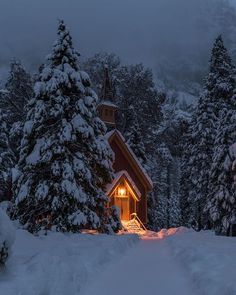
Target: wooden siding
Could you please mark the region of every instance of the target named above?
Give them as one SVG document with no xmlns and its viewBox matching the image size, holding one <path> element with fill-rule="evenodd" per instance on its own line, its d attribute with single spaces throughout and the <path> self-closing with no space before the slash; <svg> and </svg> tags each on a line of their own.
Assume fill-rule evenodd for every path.
<svg viewBox="0 0 236 295">
<path fill-rule="evenodd" d="M 100 119 L 105 123 L 107 123 L 107 124 L 115 126 L 115 108 L 112 106 L 104 105 L 100 105 L 99 107 L 98 105 L 98 110 Z"/>
<path fill-rule="evenodd" d="M 137 213 L 142 222 L 145 224 L 147 223 L 147 192 L 146 188 L 142 182 L 140 178 L 128 159 L 117 141 L 113 139 L 110 143 L 112 149 L 115 154 L 115 160 L 113 166 L 113 167 L 116 173 L 122 170 L 126 170 L 127 171 L 141 193 L 141 197 L 140 201 L 136 203 L 137 207 Z"/>
</svg>

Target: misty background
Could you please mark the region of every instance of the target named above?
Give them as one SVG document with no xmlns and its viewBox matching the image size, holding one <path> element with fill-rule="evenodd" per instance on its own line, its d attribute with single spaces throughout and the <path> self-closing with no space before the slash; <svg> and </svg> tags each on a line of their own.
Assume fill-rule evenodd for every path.
<svg viewBox="0 0 236 295">
<path fill-rule="evenodd" d="M 161 85 L 194 94 L 198 92 L 199 87 L 206 71 L 210 54 L 210 49 L 214 40 L 218 34 L 222 34 L 234 59 L 236 55 L 236 13 L 231 5 L 235 4 L 236 0 L 229 1 L 225 0 L 118 0 L 43 0 L 39 1 L 25 0 L 0 0 L 0 73 L 3 79 L 8 69 L 9 61 L 13 58 L 20 59 L 29 71 L 36 72 L 39 66 L 50 51 L 53 43 L 56 38 L 57 18 L 63 18 L 71 31 L 75 46 L 81 54 L 81 58 L 85 59 L 100 51 L 112 52 L 118 55 L 124 63 L 143 63 L 147 66 L 152 68 L 157 82 Z"/>
</svg>

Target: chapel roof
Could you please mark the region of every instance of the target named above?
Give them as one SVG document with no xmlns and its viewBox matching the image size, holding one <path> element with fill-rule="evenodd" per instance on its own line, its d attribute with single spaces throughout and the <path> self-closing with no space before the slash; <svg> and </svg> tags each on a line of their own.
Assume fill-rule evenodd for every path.
<svg viewBox="0 0 236 295">
<path fill-rule="evenodd" d="M 129 186 L 131 187 L 133 192 L 134 192 L 134 196 L 138 202 L 141 198 L 141 194 L 135 183 L 130 176 L 127 171 L 123 170 L 115 174 L 115 177 L 112 183 L 108 184 L 106 188 L 106 193 L 109 195 L 113 192 L 120 180 L 123 178 L 127 181 Z"/>
<path fill-rule="evenodd" d="M 125 139 L 120 132 L 116 129 L 114 129 L 106 134 L 106 137 L 109 143 L 110 143 L 116 138 L 119 142 L 123 149 L 123 150 L 126 154 L 126 156 L 136 170 L 143 181 L 145 183 L 148 190 L 151 191 L 153 187 L 153 185 L 152 181 L 148 175 L 146 171 L 134 153 L 130 147 L 126 142 Z"/>
</svg>

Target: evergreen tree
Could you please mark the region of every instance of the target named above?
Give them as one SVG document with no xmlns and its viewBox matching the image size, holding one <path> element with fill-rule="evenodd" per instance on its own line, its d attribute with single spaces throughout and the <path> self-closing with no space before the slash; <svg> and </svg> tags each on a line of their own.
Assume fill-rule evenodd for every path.
<svg viewBox="0 0 236 295">
<path fill-rule="evenodd" d="M 200 98 L 198 105 L 189 129 L 191 139 L 188 146 L 185 147 L 186 150 L 190 151 L 187 163 L 190 178 L 189 189 L 189 199 L 188 201 L 191 207 L 190 222 L 194 226 L 199 230 L 211 227 L 207 214 L 204 214 L 204 208 L 209 198 L 210 171 L 213 158 L 215 139 L 217 132 L 217 127 L 219 123 L 220 111 L 226 107 L 232 97 L 233 86 L 234 82 L 233 75 L 233 67 L 231 63 L 231 60 L 220 36 L 219 35 L 214 44 L 210 64 L 210 71 L 207 77 L 203 93 Z M 186 194 L 186 191 L 181 192 Z"/>
<path fill-rule="evenodd" d="M 24 120 L 26 116 L 26 111 L 25 107 L 28 102 L 32 97 L 33 92 L 33 88 L 32 81 L 30 75 L 26 71 L 20 62 L 21 61 L 13 60 L 10 65 L 10 71 L 8 79 L 5 85 L 5 95 L 3 95 L 0 102 L 1 108 L 5 110 L 9 114 L 8 119 L 11 124 Z"/>
<path fill-rule="evenodd" d="M 127 142 L 136 156 L 144 166 L 147 160 L 145 152 L 145 149 L 142 137 L 139 123 L 136 112 L 132 106 L 131 106 L 128 111 L 128 117 L 127 119 L 129 122 L 130 129 L 124 134 L 125 137 Z"/>
<path fill-rule="evenodd" d="M 151 144 L 151 138 L 153 125 L 160 122 L 161 108 L 162 97 L 157 91 L 154 85 L 154 81 L 152 72 L 150 69 L 146 69 L 142 64 L 136 64 L 138 65 L 123 66 L 117 74 L 117 91 L 120 98 L 118 105 L 121 111 L 121 115 L 120 115 L 122 122 L 120 123 L 120 127 L 121 131 L 125 134 L 130 128 L 129 115 L 130 107 L 133 107 L 139 119 L 139 122 L 142 134 L 146 134 L 144 143 L 147 149 Z"/>
<path fill-rule="evenodd" d="M 19 150 L 18 150 L 22 136 L 23 130 L 23 126 L 27 111 L 26 110 L 26 105 L 32 97 L 33 93 L 33 87 L 31 78 L 29 74 L 25 70 L 22 65 L 19 61 L 13 60 L 10 66 L 10 73 L 3 92 L 2 93 L 0 99 L 0 107 L 7 115 L 7 121 L 9 128 L 9 141 L 11 145 L 12 150 L 15 155 L 15 164 L 17 163 L 19 155 Z"/>
<path fill-rule="evenodd" d="M 2 110 L 0 116 L 0 124 L 1 142 L 0 153 L 1 185 L 1 194 L 0 199 L 8 199 L 12 197 L 12 170 L 17 163 L 19 156 L 19 147 L 23 132 L 23 125 L 26 115 L 25 106 L 32 96 L 32 83 L 30 75 L 25 70 L 19 61 L 13 60 L 10 66 L 10 73 L 4 89 L 1 90 L 0 95 L 0 109 Z"/>
<path fill-rule="evenodd" d="M 231 224 L 236 221 L 236 198 L 234 181 L 232 175 L 232 165 L 228 164 L 231 157 L 229 151 L 229 146 L 231 146 L 236 137 L 236 104 L 230 109 L 223 109 L 219 121 L 216 137 L 214 143 L 214 147 L 213 160 L 210 173 L 210 188 L 209 199 L 205 210 L 209 213 L 215 231 L 220 234 L 229 235 L 230 227 Z"/>
<path fill-rule="evenodd" d="M 84 68 L 89 75 L 93 83 L 94 88 L 99 95 L 99 98 L 103 98 L 102 96 L 103 92 L 103 88 L 102 90 L 104 79 L 104 69 L 106 65 L 108 67 L 113 91 L 115 94 L 115 89 L 118 83 L 117 78 L 119 72 L 121 67 L 121 62 L 119 57 L 112 53 L 111 54 L 104 52 L 100 52 L 89 58 L 83 64 Z"/>
<path fill-rule="evenodd" d="M 191 156 L 192 138 L 190 133 L 188 129 L 190 128 L 189 125 L 185 133 L 181 139 L 182 153 L 181 161 L 180 166 L 181 175 L 180 178 L 180 216 L 181 224 L 184 226 L 191 227 L 190 220 L 191 207 L 189 195 L 190 189 L 192 184 L 189 178 L 189 176 L 191 173 L 191 167 L 189 164 L 189 160 Z"/>
<path fill-rule="evenodd" d="M 29 110 L 24 128 L 24 137 L 22 141 L 19 167 L 21 174 L 16 185 L 15 198 L 15 215 L 29 231 L 34 232 L 54 226 L 58 231 L 67 231 L 78 232 L 82 229 L 96 229 L 102 232 L 112 232 L 121 228 L 115 208 L 107 208 L 108 198 L 104 192 L 105 185 L 113 180 L 112 165 L 112 153 L 104 136 L 105 132 L 105 126 L 97 116 L 96 109 L 97 97 L 90 87 L 91 83 L 89 77 L 86 73 L 79 70 L 78 61 L 79 55 L 73 47 L 71 36 L 63 21 L 59 21 L 58 39 L 53 48 L 52 54 L 48 58 L 48 64 L 44 66 L 39 75 L 39 80 L 35 86 L 35 95 L 28 105 Z"/>
<path fill-rule="evenodd" d="M 0 202 L 4 200 L 8 200 L 12 198 L 11 191 L 12 180 L 11 177 L 11 169 L 14 165 L 14 155 L 11 149 L 9 142 L 9 127 L 7 121 L 7 116 L 2 110 L 0 113 Z"/>
<path fill-rule="evenodd" d="M 203 95 L 199 101 L 198 107 L 195 114 L 190 128 L 191 138 L 191 145 L 185 147 L 189 152 L 189 157 L 187 165 L 187 171 L 189 171 L 189 185 L 188 202 L 190 205 L 190 218 L 189 222 L 197 231 L 207 227 L 207 219 L 203 212 L 204 207 L 208 198 L 209 171 L 211 166 L 213 145 L 215 132 L 215 125 L 217 121 L 212 109 L 213 105 L 209 98 Z"/>
<path fill-rule="evenodd" d="M 180 181 L 180 159 L 177 157 L 173 157 L 173 159 L 168 168 L 169 168 L 169 175 L 167 179 L 167 183 L 169 188 L 168 191 L 169 192 L 168 199 L 168 209 L 167 213 L 168 219 L 168 227 L 176 227 L 180 226 L 180 222 L 181 220 L 180 216 L 181 212 L 180 203 L 180 189 L 179 185 Z"/>
<path fill-rule="evenodd" d="M 215 114 L 217 117 L 216 131 L 213 146 L 212 162 L 209 179 L 209 194 L 206 209 L 207 213 L 210 213 L 211 220 L 216 231 L 224 233 L 228 230 L 229 225 L 226 221 L 227 219 L 225 209 L 227 208 L 229 212 L 232 206 L 225 205 L 229 199 L 230 192 L 226 188 L 227 186 L 231 187 L 232 181 L 225 173 L 227 174 L 224 168 L 224 162 L 227 155 L 229 146 L 234 142 L 236 133 L 235 130 L 235 118 L 236 103 L 234 94 L 234 90 L 236 85 L 234 76 L 235 72 L 229 55 L 226 48 L 224 46 L 221 36 L 219 36 L 216 41 L 213 50 L 213 55 L 211 69 L 211 79 L 209 85 L 214 85 L 214 91 L 212 91 L 215 98 L 214 109 Z"/>
<path fill-rule="evenodd" d="M 162 228 L 168 228 L 170 223 L 169 224 L 170 218 L 170 202 L 169 204 L 171 194 L 170 187 L 170 172 L 169 168 L 173 160 L 171 153 L 167 146 L 163 143 L 158 146 L 156 150 L 156 154 L 152 161 L 149 165 L 152 169 L 149 168 L 150 173 L 151 171 L 152 178 L 155 184 L 154 188 L 149 197 L 148 215 L 149 219 L 149 228 L 156 231 Z"/>
<path fill-rule="evenodd" d="M 233 94 L 235 84 L 234 75 L 234 68 L 230 57 L 226 48 L 225 47 L 221 35 L 216 40 L 213 47 L 211 60 L 210 63 L 210 72 L 206 80 L 206 88 L 205 86 L 206 93 L 205 95 L 210 98 L 213 104 L 213 111 L 218 120 L 219 119 L 221 110 L 226 107 L 227 109 L 231 102 Z"/>
<path fill-rule="evenodd" d="M 175 98 L 171 96 L 172 97 L 166 97 L 166 100 L 162 108 L 162 120 L 156 131 L 153 127 L 153 139 L 156 149 L 156 153 L 150 155 L 148 162 L 151 167 L 154 157 L 156 160 L 155 166 L 149 172 L 155 184 L 154 191 L 150 196 L 155 200 L 150 202 L 157 204 L 152 209 L 150 206 L 150 212 L 155 211 L 157 216 L 153 223 L 151 215 L 149 217 L 150 224 L 156 224 L 153 230 L 158 230 L 162 227 L 168 228 L 179 225 L 180 221 L 179 215 L 180 213 L 180 196 L 179 192 L 180 190 L 179 186 L 180 178 L 180 157 L 182 152 L 181 141 L 180 141 L 188 123 L 190 116 L 186 108 L 180 109 L 179 103 L 178 105 Z"/>
</svg>

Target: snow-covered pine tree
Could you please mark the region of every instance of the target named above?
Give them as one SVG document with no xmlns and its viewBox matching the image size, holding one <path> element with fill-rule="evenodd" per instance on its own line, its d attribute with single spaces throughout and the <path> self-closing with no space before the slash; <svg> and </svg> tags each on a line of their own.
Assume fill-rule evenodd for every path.
<svg viewBox="0 0 236 295">
<path fill-rule="evenodd" d="M 235 84 L 235 77 L 234 79 L 235 72 L 233 64 L 228 52 L 225 46 L 221 35 L 217 37 L 213 47 L 212 54 L 210 62 L 210 72 L 206 80 L 206 86 L 205 88 L 207 92 L 206 95 L 208 95 L 214 103 L 213 106 L 213 110 L 218 120 L 219 119 L 221 111 L 232 103 L 232 98 L 234 90 Z"/>
<path fill-rule="evenodd" d="M 180 180 L 180 159 L 177 157 L 173 157 L 173 161 L 170 163 L 169 170 L 169 178 L 167 178 L 168 182 L 167 183 L 169 187 L 168 205 L 168 227 L 177 227 L 181 225 L 180 221 L 181 221 L 180 197 L 180 190 L 179 186 Z"/>
<path fill-rule="evenodd" d="M 2 97 L 0 105 L 1 105 L 1 108 L 8 112 L 9 116 L 8 118 L 9 122 L 14 123 L 21 121 L 23 121 L 26 116 L 26 111 L 25 107 L 29 100 L 32 98 L 33 90 L 32 80 L 30 74 L 26 72 L 20 61 L 13 60 L 10 65 L 10 71 L 8 79 L 5 85 L 5 95 Z"/>
<path fill-rule="evenodd" d="M 232 163 L 229 165 L 231 158 L 232 158 L 229 151 L 229 146 L 231 146 L 236 137 L 236 97 L 234 97 L 235 101 L 231 109 L 226 108 L 222 110 L 218 125 L 216 137 L 214 143 L 213 161 L 210 173 L 210 188 L 209 199 L 206 208 L 206 210 L 209 214 L 215 230 L 217 234 L 229 235 L 231 224 L 236 221 L 236 197 L 234 180 L 232 174 Z"/>
<path fill-rule="evenodd" d="M 161 112 L 160 107 L 160 96 L 155 87 L 154 84 L 153 74 L 151 70 L 146 68 L 141 64 L 136 64 L 138 65 L 123 66 L 117 74 L 117 91 L 120 98 L 119 106 L 122 111 L 122 123 L 120 127 L 121 131 L 125 134 L 130 128 L 128 120 L 129 112 L 130 107 L 132 106 L 137 114 L 139 119 L 139 123 L 141 130 L 142 134 L 146 134 L 144 143 L 147 147 L 150 142 L 145 142 L 149 140 L 149 134 L 151 137 L 152 129 L 153 125 L 158 123 L 160 119 L 159 117 Z"/>
<path fill-rule="evenodd" d="M 207 77 L 203 93 L 200 98 L 198 105 L 191 124 L 189 130 L 191 137 L 191 144 L 187 148 L 190 152 L 188 162 L 190 174 L 189 197 L 189 203 L 191 207 L 191 211 L 190 222 L 199 230 L 211 227 L 208 214 L 204 214 L 204 208 L 209 198 L 210 171 L 213 158 L 213 152 L 215 141 L 216 131 L 218 124 L 221 110 L 222 110 L 232 97 L 233 83 L 233 67 L 229 56 L 227 50 L 224 46 L 221 35 L 216 40 L 213 47 L 210 63 L 210 71 Z"/>
<path fill-rule="evenodd" d="M 33 87 L 30 75 L 25 70 L 19 61 L 13 60 L 11 63 L 9 76 L 4 89 L 0 90 L 0 109 L 2 110 L 0 114 L 0 121 L 1 145 L 0 149 L 1 183 L 1 192 L 3 194 L 0 198 L 7 199 L 12 197 L 12 169 L 17 163 L 19 156 L 19 148 L 22 137 L 23 129 L 23 123 L 25 119 L 26 113 L 25 107 L 27 103 L 32 96 Z"/>
<path fill-rule="evenodd" d="M 181 224 L 184 226 L 190 227 L 191 226 L 190 221 L 190 208 L 191 210 L 189 199 L 189 194 L 191 186 L 192 185 L 189 176 L 191 173 L 191 165 L 189 164 L 189 160 L 191 156 L 192 141 L 191 135 L 188 129 L 189 128 L 191 128 L 188 126 L 186 131 L 182 138 L 181 139 L 182 154 L 181 158 L 180 169 L 180 216 Z"/>
<path fill-rule="evenodd" d="M 188 162 L 189 167 L 189 187 L 188 202 L 190 206 L 190 218 L 189 222 L 197 231 L 208 227 L 208 218 L 204 214 L 204 208 L 209 196 L 209 173 L 211 165 L 216 124 L 217 124 L 217 119 L 213 111 L 213 104 L 210 99 L 204 95 L 200 98 L 197 110 L 195 115 L 196 119 L 193 119 L 193 125 L 190 126 L 190 132 L 192 135 L 192 142 L 187 148 L 190 150 Z"/>
<path fill-rule="evenodd" d="M 166 228 L 179 225 L 180 221 L 180 198 L 179 194 L 180 170 L 180 162 L 181 148 L 180 141 L 188 123 L 190 115 L 185 109 L 182 110 L 173 97 L 167 97 L 165 103 L 162 108 L 162 121 L 157 130 L 153 132 L 153 140 L 155 143 L 156 153 L 151 155 L 149 159 L 149 165 L 153 168 L 149 171 L 155 184 L 154 191 L 151 195 L 150 204 L 150 212 L 149 217 L 150 223 L 156 224 L 156 228 L 152 229 L 158 230 L 161 226 Z M 152 221 L 154 214 L 158 215 L 154 222 Z M 151 203 L 155 203 L 158 205 L 152 208 Z M 155 169 L 153 166 L 153 161 L 155 164 Z M 152 160 L 155 159 L 156 163 Z"/>
<path fill-rule="evenodd" d="M 35 87 L 35 95 L 28 105 L 29 109 L 24 127 L 24 137 L 22 141 L 19 167 L 21 174 L 16 185 L 15 196 L 15 216 L 30 231 L 34 233 L 42 229 L 53 227 L 60 231 L 67 231 L 78 232 L 83 229 L 96 229 L 102 232 L 111 232 L 119 230 L 120 224 L 115 208 L 107 208 L 108 198 L 104 192 L 105 185 L 113 180 L 112 166 L 113 154 L 104 136 L 105 132 L 105 125 L 97 116 L 96 108 L 97 97 L 90 87 L 91 83 L 89 77 L 86 73 L 79 70 L 78 61 L 79 54 L 73 47 L 71 36 L 63 21 L 59 21 L 58 39 L 54 45 L 52 53 L 48 58 L 48 63 L 42 69 Z"/>
<path fill-rule="evenodd" d="M 213 153 L 209 181 L 209 194 L 205 210 L 210 217 L 214 228 L 218 233 L 227 234 L 229 230 L 230 223 L 232 220 L 231 212 L 235 210 L 235 201 L 233 201 L 232 180 L 228 169 L 225 169 L 224 163 L 228 153 L 228 147 L 234 143 L 236 134 L 235 130 L 236 126 L 236 96 L 234 95 L 236 83 L 235 82 L 235 71 L 230 57 L 223 43 L 221 36 L 219 36 L 216 41 L 213 49 L 212 68 L 212 77 L 211 84 L 214 83 L 214 94 L 215 98 L 214 110 L 217 117 L 216 131 L 213 146 Z"/>
<path fill-rule="evenodd" d="M 109 74 L 111 81 L 111 83 L 112 91 L 115 92 L 115 86 L 116 88 L 118 82 L 117 79 L 117 75 L 120 70 L 121 64 L 120 58 L 113 53 L 101 52 L 100 52 L 89 58 L 84 62 L 83 67 L 88 74 L 89 74 L 90 78 L 93 82 L 93 86 L 95 87 L 95 91 L 103 98 L 103 92 L 104 74 L 104 70 L 105 66 L 107 66 L 109 70 Z M 116 99 L 118 98 L 115 94 L 114 97 Z"/>
<path fill-rule="evenodd" d="M 5 88 L 1 95 L 0 100 L 0 106 L 3 111 L 7 114 L 7 122 L 10 127 L 9 134 L 9 139 L 13 150 L 15 154 L 16 162 L 18 161 L 19 152 L 18 150 L 22 136 L 23 123 L 26 117 L 27 112 L 25 107 L 29 101 L 32 97 L 33 93 L 33 86 L 31 76 L 26 71 L 22 65 L 20 61 L 13 60 L 10 65 L 10 71 L 8 79 L 6 83 Z"/>
<path fill-rule="evenodd" d="M 14 154 L 11 149 L 9 142 L 9 129 L 10 129 L 7 122 L 7 115 L 2 111 L 0 111 L 0 202 L 2 201 L 11 199 L 12 195 L 12 188 L 11 169 L 14 165 L 14 161 L 15 159 Z"/>
<path fill-rule="evenodd" d="M 173 158 L 168 147 L 163 143 L 158 146 L 156 150 L 156 154 L 153 160 L 149 165 L 155 171 L 150 170 L 153 176 L 153 180 L 155 184 L 153 192 L 150 193 L 149 200 L 148 212 L 149 218 L 149 228 L 156 231 L 162 228 L 168 228 L 170 223 L 170 201 L 171 193 L 170 180 L 171 182 L 170 175 L 170 166 L 173 160 Z M 158 161 L 155 164 L 154 161 Z M 155 168 L 159 166 L 159 169 Z"/>
<path fill-rule="evenodd" d="M 136 111 L 135 111 L 134 107 L 130 106 L 128 110 L 127 119 L 128 122 L 129 120 L 129 124 L 127 124 L 131 127 L 128 129 L 124 135 L 126 139 L 128 145 L 129 145 L 136 156 L 140 161 L 143 165 L 145 165 L 147 160 L 145 152 L 145 149 L 141 133 L 141 131 Z"/>
</svg>

